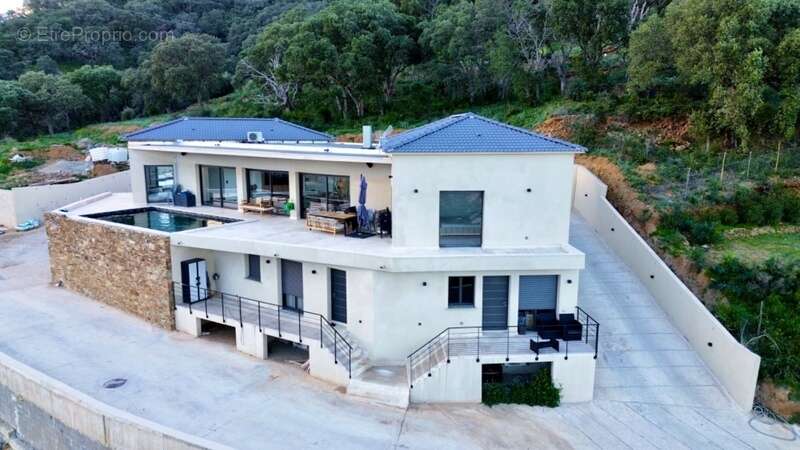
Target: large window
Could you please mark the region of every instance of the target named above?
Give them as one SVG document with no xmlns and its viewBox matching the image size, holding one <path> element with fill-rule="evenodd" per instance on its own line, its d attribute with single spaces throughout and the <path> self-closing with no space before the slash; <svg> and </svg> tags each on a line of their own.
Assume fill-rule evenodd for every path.
<svg viewBox="0 0 800 450">
<path fill-rule="evenodd" d="M 235 168 L 211 166 L 200 166 L 201 190 L 202 205 L 231 208 L 238 208 L 238 198 L 236 182 L 236 172 Z"/>
<path fill-rule="evenodd" d="M 349 181 L 349 177 L 343 176 L 308 174 L 301 174 L 301 217 L 305 217 L 307 212 L 326 211 L 342 211 L 350 206 L 349 192 L 350 190 Z"/>
<path fill-rule="evenodd" d="M 440 213 L 439 238 L 440 247 L 480 247 L 482 243 L 483 191 L 442 191 L 440 195 Z"/>
<path fill-rule="evenodd" d="M 174 167 L 171 165 L 144 165 L 146 188 L 147 202 L 152 203 L 167 202 L 171 201 L 175 183 L 174 176 Z"/>
<path fill-rule="evenodd" d="M 475 284 L 475 277 L 470 276 L 468 277 L 449 277 L 448 284 L 448 307 L 470 307 L 474 306 Z"/>
<path fill-rule="evenodd" d="M 284 171 L 275 171 L 247 169 L 247 192 L 248 200 L 252 202 L 258 199 L 265 199 L 270 200 L 275 208 L 275 213 L 283 213 L 283 207 L 289 198 L 289 173 Z"/>
</svg>

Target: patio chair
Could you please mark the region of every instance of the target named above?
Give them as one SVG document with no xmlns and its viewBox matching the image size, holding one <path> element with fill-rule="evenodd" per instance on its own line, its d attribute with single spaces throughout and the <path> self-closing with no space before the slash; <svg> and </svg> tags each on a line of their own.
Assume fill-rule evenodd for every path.
<svg viewBox="0 0 800 450">
<path fill-rule="evenodd" d="M 562 338 L 562 328 L 557 320 L 555 310 L 536 310 L 534 314 L 535 320 L 533 329 L 542 339 L 558 339 Z"/>
<path fill-rule="evenodd" d="M 574 314 L 559 314 L 559 322 L 563 330 L 562 340 L 573 341 L 581 340 L 583 336 L 583 325 L 577 320 L 575 318 Z"/>
</svg>

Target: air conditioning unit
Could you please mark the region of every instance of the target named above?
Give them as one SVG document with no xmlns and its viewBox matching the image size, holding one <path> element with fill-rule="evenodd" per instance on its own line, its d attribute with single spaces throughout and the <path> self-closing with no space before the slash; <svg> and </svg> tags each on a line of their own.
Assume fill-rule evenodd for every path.
<svg viewBox="0 0 800 450">
<path fill-rule="evenodd" d="M 247 142 L 253 143 L 257 143 L 262 142 L 264 141 L 262 132 L 258 131 L 250 131 L 248 132 L 247 133 Z"/>
</svg>

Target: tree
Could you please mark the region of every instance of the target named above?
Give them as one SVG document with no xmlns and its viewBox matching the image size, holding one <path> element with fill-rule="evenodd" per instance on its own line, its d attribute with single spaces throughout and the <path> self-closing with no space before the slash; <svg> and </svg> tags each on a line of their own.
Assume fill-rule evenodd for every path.
<svg viewBox="0 0 800 450">
<path fill-rule="evenodd" d="M 174 39 L 169 39 L 158 44 L 150 55 L 148 67 L 151 82 L 154 89 L 159 93 L 171 99 L 175 107 L 186 107 L 194 101 L 202 104 L 221 89 L 224 84 L 223 74 L 224 70 L 225 50 L 224 45 L 219 43 L 219 39 L 206 35 L 189 33 Z"/>
<path fill-rule="evenodd" d="M 488 0 L 462 0 L 452 5 L 439 8 L 432 18 L 422 24 L 421 44 L 431 53 L 438 72 L 437 76 L 443 83 L 454 97 L 466 96 L 471 102 L 488 91 L 491 85 L 489 45 L 500 25 L 500 21 L 493 9 L 494 3 Z"/>
<path fill-rule="evenodd" d="M 262 101 L 290 108 L 297 93 L 302 90 L 306 95 L 330 99 L 338 113 L 346 119 L 353 110 L 357 117 L 363 117 L 371 104 L 382 110 L 389 104 L 395 95 L 397 80 L 412 61 L 417 46 L 410 35 L 411 20 L 388 1 L 363 2 L 355 0 L 340 0 L 309 16 L 304 9 L 295 10 L 265 29 L 250 48 L 244 52 L 239 72 L 261 87 Z"/>
<path fill-rule="evenodd" d="M 117 117 L 125 102 L 125 96 L 122 87 L 122 74 L 110 66 L 93 66 L 85 65 L 67 75 L 68 81 L 80 87 L 83 93 L 91 102 L 93 111 L 100 120 L 107 121 Z"/>
<path fill-rule="evenodd" d="M 57 128 L 62 129 L 69 129 L 71 119 L 77 116 L 82 108 L 88 101 L 79 87 L 70 83 L 65 77 L 37 72 L 27 72 L 19 77 L 19 85 L 33 94 L 34 104 L 33 111 L 45 124 L 49 134 L 53 134 Z"/>
<path fill-rule="evenodd" d="M 555 30 L 559 37 L 575 44 L 581 51 L 581 67 L 584 77 L 591 82 L 597 79 L 601 62 L 606 46 L 617 46 L 624 42 L 626 35 L 628 20 L 626 0 L 553 0 L 552 8 Z"/>
<path fill-rule="evenodd" d="M 306 11 L 302 8 L 298 8 L 285 14 L 278 20 L 266 27 L 260 34 L 254 45 L 245 50 L 237 68 L 237 78 L 242 78 L 258 86 L 256 102 L 268 106 L 276 106 L 287 111 L 293 108 L 296 96 L 299 90 L 300 83 L 289 70 L 285 60 L 287 50 L 291 44 L 293 36 L 299 33 L 303 20 L 306 16 Z"/>
<path fill-rule="evenodd" d="M 25 134 L 31 130 L 31 119 L 28 115 L 32 108 L 35 99 L 33 93 L 24 88 L 16 81 L 10 81 L 0 80 L 0 136 L 4 137 L 12 134 L 19 135 Z"/>
</svg>

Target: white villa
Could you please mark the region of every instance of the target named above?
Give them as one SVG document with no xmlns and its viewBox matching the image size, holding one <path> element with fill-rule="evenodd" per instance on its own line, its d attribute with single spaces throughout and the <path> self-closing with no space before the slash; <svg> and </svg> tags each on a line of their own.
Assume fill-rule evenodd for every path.
<svg viewBox="0 0 800 450">
<path fill-rule="evenodd" d="M 336 143 L 331 136 L 277 119 L 184 118 L 127 135 L 134 203 L 124 211 L 95 211 L 94 218 L 127 215 L 120 226 L 146 227 L 169 232 L 176 329 L 199 337 L 207 323 L 225 324 L 236 329 L 236 346 L 241 352 L 268 359 L 272 343 L 285 340 L 308 353 L 308 370 L 313 375 L 345 387 L 349 393 L 399 405 L 415 402 L 480 402 L 483 382 L 525 377 L 548 365 L 564 403 L 592 400 L 599 324 L 578 305 L 578 288 L 585 255 L 568 243 L 575 156 L 584 148 L 468 113 L 451 116 L 412 130 L 375 140 L 367 126 L 361 143 Z"/>
</svg>

